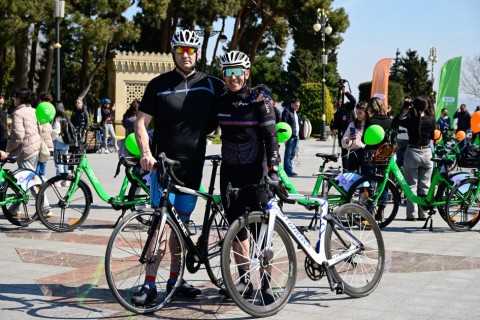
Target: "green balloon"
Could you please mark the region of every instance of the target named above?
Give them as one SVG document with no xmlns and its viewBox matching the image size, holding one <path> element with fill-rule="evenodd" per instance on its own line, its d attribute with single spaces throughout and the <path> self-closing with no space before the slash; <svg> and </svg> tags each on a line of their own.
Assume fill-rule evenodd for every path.
<svg viewBox="0 0 480 320">
<path fill-rule="evenodd" d="M 126 148 L 129 152 L 135 156 L 140 157 L 141 157 L 141 153 L 135 137 L 135 135 L 133 132 L 126 137 L 125 144 Z"/>
<path fill-rule="evenodd" d="M 288 123 L 284 122 L 280 122 L 276 124 L 276 126 L 278 141 L 280 143 L 287 141 L 292 135 L 292 129 L 290 125 Z"/>
<path fill-rule="evenodd" d="M 370 125 L 366 130 L 364 134 L 364 141 L 366 145 L 374 145 L 378 144 L 384 139 L 385 133 L 384 129 L 379 125 Z"/>
<path fill-rule="evenodd" d="M 41 102 L 37 107 L 35 111 L 36 117 L 38 122 L 43 125 L 44 124 L 51 122 L 55 116 L 56 112 L 55 107 L 49 102 Z"/>
</svg>

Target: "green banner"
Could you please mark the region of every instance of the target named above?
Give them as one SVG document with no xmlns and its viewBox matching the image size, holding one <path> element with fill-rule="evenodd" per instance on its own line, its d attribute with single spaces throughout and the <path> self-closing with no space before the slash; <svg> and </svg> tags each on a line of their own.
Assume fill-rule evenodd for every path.
<svg viewBox="0 0 480 320">
<path fill-rule="evenodd" d="M 453 126 L 453 115 L 456 111 L 458 107 L 458 96 L 460 80 L 461 62 L 461 56 L 450 59 L 443 66 L 441 72 L 437 99 L 436 114 L 436 118 L 437 120 L 440 116 L 442 108 L 447 108 L 450 120 L 452 123 L 449 125 Z"/>
</svg>

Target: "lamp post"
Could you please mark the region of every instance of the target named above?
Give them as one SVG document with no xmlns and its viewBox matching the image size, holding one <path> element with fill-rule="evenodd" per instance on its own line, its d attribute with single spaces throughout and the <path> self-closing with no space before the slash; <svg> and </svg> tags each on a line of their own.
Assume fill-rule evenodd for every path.
<svg viewBox="0 0 480 320">
<path fill-rule="evenodd" d="M 60 19 L 64 17 L 65 1 L 56 0 L 55 3 L 54 13 L 55 23 L 55 42 L 54 46 L 56 59 L 56 86 L 55 101 L 57 105 L 60 101 L 60 50 L 61 46 L 60 41 Z"/>
<path fill-rule="evenodd" d="M 434 104 L 436 100 L 436 93 L 434 90 L 434 64 L 439 61 L 438 60 L 436 54 L 436 48 L 432 46 L 431 48 L 430 46 L 430 53 L 428 57 L 428 59 L 431 63 L 431 83 L 432 87 L 431 94 Z"/>
<path fill-rule="evenodd" d="M 328 61 L 328 57 L 325 50 L 325 35 L 331 34 L 332 30 L 329 24 L 327 15 L 325 10 L 323 9 L 317 9 L 317 15 L 316 22 L 313 26 L 314 32 L 321 32 L 322 48 L 322 107 L 321 130 L 320 137 L 320 141 L 326 141 L 326 125 L 325 102 L 325 67 Z"/>
</svg>

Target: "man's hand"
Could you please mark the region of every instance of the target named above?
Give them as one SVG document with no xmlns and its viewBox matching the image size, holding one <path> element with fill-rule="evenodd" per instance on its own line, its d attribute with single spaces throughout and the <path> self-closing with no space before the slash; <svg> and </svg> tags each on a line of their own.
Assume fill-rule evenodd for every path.
<svg viewBox="0 0 480 320">
<path fill-rule="evenodd" d="M 155 163 L 156 163 L 156 159 L 152 156 L 151 152 L 146 152 L 148 153 L 143 154 L 140 160 L 140 164 L 142 169 L 151 172 L 153 171 Z"/>
</svg>

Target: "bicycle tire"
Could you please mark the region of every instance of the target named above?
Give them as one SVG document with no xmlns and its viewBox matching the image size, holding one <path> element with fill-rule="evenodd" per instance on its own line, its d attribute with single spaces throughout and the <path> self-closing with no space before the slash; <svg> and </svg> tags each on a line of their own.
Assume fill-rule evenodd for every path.
<svg viewBox="0 0 480 320">
<path fill-rule="evenodd" d="M 208 240 L 205 250 L 206 254 L 205 265 L 209 278 L 213 284 L 220 288 L 224 287 L 224 283 L 221 271 L 221 251 L 223 242 L 229 226 L 229 224 L 225 216 L 221 207 L 217 209 L 213 203 L 211 207 L 212 214 L 209 220 L 207 230 L 205 235 Z"/>
<path fill-rule="evenodd" d="M 350 249 L 353 242 L 351 235 L 355 236 L 362 243 L 363 249 L 358 253 L 351 256 L 343 261 L 331 266 L 331 271 L 335 280 L 343 283 L 343 289 L 346 294 L 354 298 L 363 297 L 373 292 L 378 285 L 382 277 L 384 271 L 385 255 L 385 251 L 383 239 L 381 231 L 371 214 L 364 208 L 356 204 L 349 203 L 342 206 L 333 213 L 343 222 L 336 224 L 330 221 L 327 225 L 325 237 L 325 251 L 327 259 L 331 259 L 335 255 L 340 254 Z M 355 223 L 351 220 L 365 221 L 368 223 Z M 353 222 L 346 226 L 344 222 L 349 219 Z"/>
<path fill-rule="evenodd" d="M 35 185 L 27 188 L 26 194 L 29 196 L 27 200 L 20 203 L 7 204 L 1 207 L 4 215 L 8 221 L 14 225 L 24 227 L 29 225 L 36 220 L 38 216 L 37 211 L 35 205 L 36 200 L 36 196 L 39 186 Z M 23 194 L 18 190 L 19 186 L 14 186 L 8 181 L 4 183 L 3 190 L 0 194 L 0 198 L 1 202 L 15 199 L 19 199 L 23 197 Z"/>
<path fill-rule="evenodd" d="M 458 232 L 470 231 L 479 221 L 480 217 L 480 206 L 479 181 L 477 177 L 472 177 L 461 181 L 454 186 L 448 197 L 446 205 L 446 221 L 450 228 Z"/>
<path fill-rule="evenodd" d="M 79 227 L 87 219 L 92 201 L 92 196 L 90 190 L 84 181 L 79 180 L 77 188 L 71 198 L 69 205 L 65 207 L 64 202 L 66 196 L 66 192 L 71 189 L 75 178 L 72 176 L 67 177 L 57 176 L 50 179 L 42 185 L 37 197 L 36 208 L 38 213 L 43 213 L 38 217 L 46 227 L 52 231 L 61 232 L 71 231 Z M 71 185 L 68 187 L 57 187 L 54 183 L 60 183 L 67 180 Z M 48 205 L 44 203 L 45 196 L 48 201 Z M 47 211 L 52 214 L 46 215 Z"/>
<path fill-rule="evenodd" d="M 178 286 L 182 282 L 185 263 L 185 253 L 184 243 L 180 231 L 169 216 L 167 218 L 164 231 L 165 237 L 162 237 L 161 243 L 166 245 L 164 253 L 159 261 L 156 277 L 157 298 L 153 303 L 144 307 L 136 306 L 131 300 L 134 294 L 140 289 L 144 282 L 147 265 L 139 261 L 149 233 L 150 228 L 139 221 L 144 220 L 153 221 L 154 211 L 144 211 L 134 212 L 130 214 L 116 226 L 109 240 L 106 251 L 105 262 L 105 272 L 108 285 L 115 298 L 125 309 L 139 314 L 152 313 L 162 308 L 173 297 Z M 170 274 L 171 256 L 175 255 L 180 257 L 179 266 L 179 275 L 173 289 L 169 293 L 167 290 L 167 283 Z M 166 253 L 172 248 L 167 248 L 166 244 L 172 243 L 173 239 L 177 239 L 178 246 L 175 246 L 174 252 Z M 144 216 L 139 219 L 139 215 Z"/>
<path fill-rule="evenodd" d="M 274 233 L 272 239 L 272 246 L 273 254 L 268 265 L 273 267 L 271 275 L 271 281 L 268 281 L 268 286 L 274 293 L 275 301 L 270 304 L 265 304 L 261 288 L 262 279 L 266 278 L 266 274 L 260 269 L 264 269 L 259 262 L 263 257 L 264 249 L 258 247 L 263 245 L 264 239 L 255 239 L 261 225 L 266 225 L 268 221 L 262 212 L 252 212 L 244 215 L 233 222 L 229 228 L 225 237 L 222 249 L 222 265 L 221 263 L 222 274 L 228 294 L 240 309 L 249 314 L 255 317 L 265 317 L 273 315 L 279 312 L 287 303 L 293 291 L 296 282 L 297 268 L 296 254 L 294 246 L 287 231 L 278 221 L 275 222 Z M 249 272 L 253 291 L 252 295 L 246 297 L 236 290 L 236 284 L 240 281 L 240 277 L 238 273 L 238 266 L 235 260 L 235 256 L 242 256 L 232 246 L 234 242 L 238 244 L 238 234 L 243 228 L 247 228 L 250 242 L 250 254 L 246 261 L 241 264 L 250 266 Z M 254 248 L 257 248 L 261 255 L 257 258 L 251 259 Z"/>
<path fill-rule="evenodd" d="M 371 177 L 364 177 L 353 183 L 350 187 L 346 197 L 347 203 L 356 203 L 366 208 L 374 218 L 379 208 L 379 202 L 374 207 L 372 204 L 373 200 L 377 195 L 377 186 L 383 181 L 383 177 L 377 176 Z M 389 225 L 396 217 L 400 204 L 401 198 L 397 188 L 391 180 L 388 180 L 385 188 L 387 191 L 387 203 L 384 209 L 382 219 L 379 217 L 375 218 L 379 227 L 382 229 Z M 368 188 L 363 186 L 368 182 L 369 186 Z"/>
</svg>

